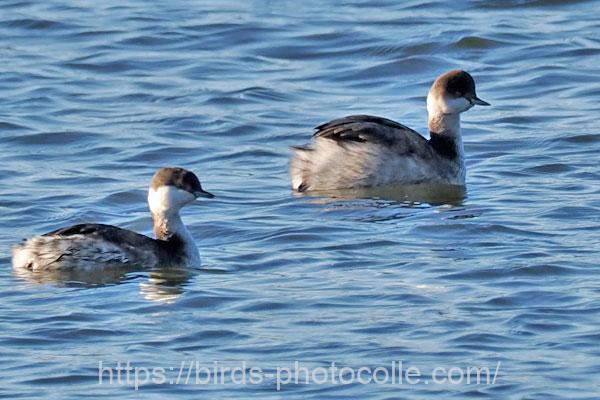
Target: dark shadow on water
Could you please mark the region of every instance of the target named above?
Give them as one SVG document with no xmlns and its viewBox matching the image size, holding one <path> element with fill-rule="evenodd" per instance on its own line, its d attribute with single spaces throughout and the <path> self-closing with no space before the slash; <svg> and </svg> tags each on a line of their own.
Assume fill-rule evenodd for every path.
<svg viewBox="0 0 600 400">
<path fill-rule="evenodd" d="M 419 184 L 417 185 L 405 185 L 387 186 L 368 188 L 333 190 L 327 191 L 312 191 L 299 194 L 304 196 L 319 197 L 325 202 L 329 200 L 333 201 L 344 200 L 367 199 L 373 199 L 393 201 L 410 205 L 428 204 L 434 206 L 446 205 L 457 206 L 462 206 L 467 196 L 466 186 L 430 184 Z"/>
<path fill-rule="evenodd" d="M 166 303 L 171 303 L 175 301 L 184 293 L 186 285 L 200 269 L 182 268 L 159 268 L 149 269 L 141 267 L 111 267 L 98 270 L 42 271 L 34 271 L 12 270 L 15 276 L 30 283 L 37 284 L 49 284 L 63 287 L 76 288 L 91 288 L 128 283 L 143 276 L 149 278 L 145 281 L 140 283 L 140 291 L 144 298 L 148 300 Z"/>
</svg>

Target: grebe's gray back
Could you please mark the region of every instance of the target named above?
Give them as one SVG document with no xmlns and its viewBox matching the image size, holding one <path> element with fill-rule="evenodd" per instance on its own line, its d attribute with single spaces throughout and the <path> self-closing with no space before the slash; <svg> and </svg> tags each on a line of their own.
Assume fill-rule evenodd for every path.
<svg viewBox="0 0 600 400">
<path fill-rule="evenodd" d="M 311 142 L 308 146 L 294 148 L 290 166 L 290 172 L 293 189 L 297 191 L 347 189 L 398 184 L 434 183 L 456 185 L 464 185 L 466 173 L 459 114 L 476 105 L 490 105 L 476 96 L 474 79 L 466 71 L 454 70 L 437 77 L 427 96 L 428 122 L 430 137 L 428 141 L 415 131 L 403 125 L 388 119 L 369 115 L 355 115 L 337 119 L 317 127 Z"/>
<path fill-rule="evenodd" d="M 199 180 L 193 173 L 182 168 L 162 168 L 153 176 L 148 193 L 148 202 L 153 221 L 156 239 L 114 226 L 101 224 L 79 224 L 61 229 L 28 239 L 19 245 L 14 246 L 12 262 L 14 269 L 38 271 L 49 270 L 102 268 L 127 265 L 145 267 L 168 266 L 186 266 L 199 265 L 200 261 L 198 250 L 191 235 L 183 223 L 179 214 L 180 209 L 200 197 L 215 197 L 203 189 Z"/>
</svg>

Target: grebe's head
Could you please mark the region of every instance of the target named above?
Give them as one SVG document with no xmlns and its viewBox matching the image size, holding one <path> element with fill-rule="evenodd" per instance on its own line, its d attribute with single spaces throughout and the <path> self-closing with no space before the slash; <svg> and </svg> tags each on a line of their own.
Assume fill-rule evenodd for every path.
<svg viewBox="0 0 600 400">
<path fill-rule="evenodd" d="M 195 174 L 182 168 L 170 167 L 160 169 L 153 175 L 148 194 L 148 200 L 150 211 L 154 214 L 169 214 L 178 212 L 183 206 L 194 201 L 199 197 L 213 198 L 215 196 L 203 189 L 199 180 Z"/>
<path fill-rule="evenodd" d="M 458 114 L 468 110 L 475 105 L 489 106 L 490 104 L 478 98 L 476 93 L 474 80 L 470 74 L 465 71 L 459 70 L 453 70 L 439 76 L 432 85 L 427 97 L 427 106 L 429 114 Z"/>
</svg>

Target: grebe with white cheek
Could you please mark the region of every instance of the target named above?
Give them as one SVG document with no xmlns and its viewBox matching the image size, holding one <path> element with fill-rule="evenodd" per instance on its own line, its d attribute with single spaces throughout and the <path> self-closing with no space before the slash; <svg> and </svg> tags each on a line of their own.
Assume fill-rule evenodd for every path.
<svg viewBox="0 0 600 400">
<path fill-rule="evenodd" d="M 153 221 L 153 226 L 156 239 L 114 226 L 101 224 L 80 224 L 64 228 L 39 236 L 35 236 L 13 247 L 12 265 L 14 269 L 36 271 L 66 270 L 73 269 L 95 269 L 129 265 L 145 267 L 176 266 L 197 266 L 201 263 L 199 253 L 193 238 L 181 219 L 179 212 L 186 205 L 201 197 L 211 198 L 215 196 L 204 190 L 195 174 L 182 168 L 162 168 L 153 176 L 148 193 L 148 202 Z"/>
<path fill-rule="evenodd" d="M 385 118 L 367 115 L 355 115 L 337 119 L 317 127 L 310 144 L 306 146 L 293 148 L 293 154 L 290 165 L 290 173 L 293 189 L 299 191 L 348 189 L 403 184 L 432 184 L 465 185 L 466 171 L 460 125 L 460 114 L 476 105 L 489 106 L 487 102 L 477 98 L 474 79 L 466 71 L 454 70 L 437 77 L 427 95 L 428 124 L 430 139 L 426 139 L 415 131 L 401 124 Z"/>
</svg>

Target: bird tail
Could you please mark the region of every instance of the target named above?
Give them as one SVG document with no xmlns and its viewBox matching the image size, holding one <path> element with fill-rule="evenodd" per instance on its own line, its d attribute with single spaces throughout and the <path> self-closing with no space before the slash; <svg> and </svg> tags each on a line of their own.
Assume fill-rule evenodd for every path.
<svg viewBox="0 0 600 400">
<path fill-rule="evenodd" d="M 311 164 L 312 164 L 311 157 L 313 149 L 306 147 L 292 147 L 293 154 L 290 163 L 290 175 L 292 183 L 292 189 L 301 192 L 305 191 L 309 189 L 309 185 L 307 181 L 307 173 Z"/>
</svg>

